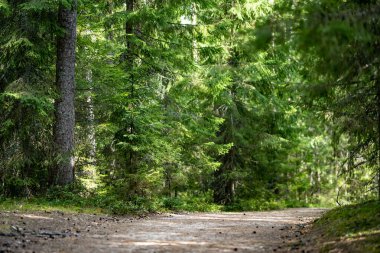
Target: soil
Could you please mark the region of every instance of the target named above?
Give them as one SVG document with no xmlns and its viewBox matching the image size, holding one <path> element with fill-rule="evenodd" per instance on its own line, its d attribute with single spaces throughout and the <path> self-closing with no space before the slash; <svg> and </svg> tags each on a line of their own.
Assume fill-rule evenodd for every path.
<svg viewBox="0 0 380 253">
<path fill-rule="evenodd" d="M 198 213 L 158 214 L 143 216 L 116 217 L 103 215 L 77 214 L 71 214 L 60 212 L 4 212 L 0 213 L 0 252 L 77 252 L 83 253 L 140 252 L 317 252 L 311 247 L 312 243 L 304 234 L 306 225 L 322 215 L 325 209 L 305 208 L 296 208 L 278 211 L 234 213 Z"/>
</svg>

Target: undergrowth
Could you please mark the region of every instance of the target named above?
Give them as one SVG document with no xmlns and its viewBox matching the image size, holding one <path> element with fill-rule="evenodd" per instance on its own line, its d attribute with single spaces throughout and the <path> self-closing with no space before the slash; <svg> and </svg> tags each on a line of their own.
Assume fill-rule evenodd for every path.
<svg viewBox="0 0 380 253">
<path fill-rule="evenodd" d="M 212 200 L 212 192 L 208 192 L 196 196 L 185 193 L 180 193 L 177 197 L 163 196 L 153 196 L 149 197 L 133 196 L 123 196 L 116 194 L 111 190 L 103 189 L 94 189 L 90 190 L 82 184 L 79 183 L 63 187 L 56 186 L 51 188 L 43 194 L 25 198 L 10 198 L 0 197 L 0 210 L 18 210 L 22 211 L 55 210 L 70 212 L 97 213 L 124 214 L 140 213 L 159 212 L 169 212 L 173 211 L 180 212 L 184 211 L 193 212 L 247 211 L 259 211 L 281 209 L 292 207 L 306 207 L 311 205 L 299 202 L 271 199 L 240 199 L 231 204 L 225 206 L 214 204 Z"/>
</svg>

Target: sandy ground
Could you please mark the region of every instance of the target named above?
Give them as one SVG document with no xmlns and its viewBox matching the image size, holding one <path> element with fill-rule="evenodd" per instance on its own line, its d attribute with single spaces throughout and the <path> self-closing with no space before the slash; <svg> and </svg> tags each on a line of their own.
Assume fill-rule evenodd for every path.
<svg viewBox="0 0 380 253">
<path fill-rule="evenodd" d="M 324 209 L 298 208 L 279 211 L 235 213 L 203 213 L 181 214 L 165 214 L 151 215 L 144 217 L 115 217 L 103 215 L 69 214 L 58 212 L 33 212 L 29 213 L 7 212 L 0 213 L 0 252 L 71 252 L 90 253 L 133 252 L 290 252 L 315 252 L 311 247 L 312 243 L 304 235 L 306 225 L 323 214 Z"/>
</svg>

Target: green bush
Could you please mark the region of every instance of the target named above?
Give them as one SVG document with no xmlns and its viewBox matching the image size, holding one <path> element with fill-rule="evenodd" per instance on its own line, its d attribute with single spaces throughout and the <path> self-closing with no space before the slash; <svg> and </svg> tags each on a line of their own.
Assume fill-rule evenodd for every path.
<svg viewBox="0 0 380 253">
<path fill-rule="evenodd" d="M 184 204 L 184 203 L 181 199 L 174 197 L 166 197 L 162 199 L 162 207 L 166 209 L 175 210 L 179 210 Z"/>
<path fill-rule="evenodd" d="M 28 178 L 10 177 L 4 181 L 3 190 L 3 194 L 7 196 L 12 196 L 19 197 L 30 196 L 32 191 L 38 184 L 32 178 Z"/>
</svg>

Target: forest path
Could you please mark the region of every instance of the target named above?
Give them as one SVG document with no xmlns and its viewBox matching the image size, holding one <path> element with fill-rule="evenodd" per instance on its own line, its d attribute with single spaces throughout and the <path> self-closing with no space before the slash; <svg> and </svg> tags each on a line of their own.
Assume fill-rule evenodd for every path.
<svg viewBox="0 0 380 253">
<path fill-rule="evenodd" d="M 70 214 L 58 212 L 34 212 L 30 213 L 4 212 L 0 213 L 0 252 L 68 252 L 93 253 L 130 252 L 289 252 L 301 251 L 302 244 L 308 246 L 309 242 L 303 235 L 303 229 L 306 224 L 322 215 L 325 209 L 305 208 L 295 208 L 278 211 L 233 213 L 202 213 L 180 214 L 162 214 L 143 217 L 113 217 L 104 215 Z"/>
</svg>

